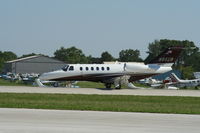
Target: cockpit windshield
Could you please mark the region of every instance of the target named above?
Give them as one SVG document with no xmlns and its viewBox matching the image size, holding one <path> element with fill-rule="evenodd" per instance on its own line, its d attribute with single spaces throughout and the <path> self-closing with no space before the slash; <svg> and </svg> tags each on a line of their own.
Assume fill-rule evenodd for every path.
<svg viewBox="0 0 200 133">
<path fill-rule="evenodd" d="M 67 71 L 69 66 L 70 65 L 65 65 L 62 69 L 63 71 Z"/>
</svg>

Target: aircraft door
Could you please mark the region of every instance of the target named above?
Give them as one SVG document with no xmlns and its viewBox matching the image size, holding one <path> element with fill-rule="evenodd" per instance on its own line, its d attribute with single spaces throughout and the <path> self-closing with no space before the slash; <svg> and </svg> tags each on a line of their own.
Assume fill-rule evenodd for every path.
<svg viewBox="0 0 200 133">
<path fill-rule="evenodd" d="M 123 70 L 124 71 L 126 71 L 126 63 L 124 63 Z"/>
</svg>

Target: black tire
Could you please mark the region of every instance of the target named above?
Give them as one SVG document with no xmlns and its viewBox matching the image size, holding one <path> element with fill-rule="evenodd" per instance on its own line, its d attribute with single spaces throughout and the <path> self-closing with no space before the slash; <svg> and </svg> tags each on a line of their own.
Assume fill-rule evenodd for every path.
<svg viewBox="0 0 200 133">
<path fill-rule="evenodd" d="M 53 87 L 58 87 L 59 85 L 58 81 L 57 83 L 56 81 L 53 85 Z"/>
<path fill-rule="evenodd" d="M 108 84 L 105 84 L 106 89 L 107 88 L 111 88 L 111 84 L 110 83 L 106 83 Z"/>
</svg>

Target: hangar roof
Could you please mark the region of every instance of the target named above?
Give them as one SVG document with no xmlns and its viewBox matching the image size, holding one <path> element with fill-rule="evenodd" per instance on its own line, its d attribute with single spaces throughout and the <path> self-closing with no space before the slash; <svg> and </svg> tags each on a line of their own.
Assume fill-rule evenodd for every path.
<svg viewBox="0 0 200 133">
<path fill-rule="evenodd" d="M 34 55 L 36 56 L 31 56 L 27 57 L 14 60 L 8 61 L 5 63 L 13 63 L 17 62 L 24 61 L 31 59 L 40 57 L 44 57 L 49 58 L 58 62 L 63 62 L 56 59 L 49 57 L 41 55 Z"/>
</svg>

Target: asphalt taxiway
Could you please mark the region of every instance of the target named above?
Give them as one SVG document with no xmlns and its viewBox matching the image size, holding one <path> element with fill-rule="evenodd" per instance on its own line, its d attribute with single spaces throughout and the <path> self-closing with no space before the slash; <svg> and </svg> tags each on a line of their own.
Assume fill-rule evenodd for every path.
<svg viewBox="0 0 200 133">
<path fill-rule="evenodd" d="M 200 97 L 200 90 L 176 90 L 158 89 L 123 89 L 119 90 L 111 89 L 107 89 L 89 88 L 62 88 L 38 87 L 34 87 L 16 86 L 0 86 L 0 92 L 17 93 L 47 93 L 66 94 L 91 94 L 110 95 L 137 95 L 156 96 L 187 96 L 196 97 Z"/>
<path fill-rule="evenodd" d="M 200 129 L 199 122 L 200 124 L 200 115 L 191 115 L 169 114 L 140 113 L 113 112 L 77 111 L 51 110 L 29 109 L 16 109 L 0 108 L 0 133 L 61 133 L 65 132 L 74 133 L 120 133 L 134 133 L 132 132 L 141 133 L 199 133 Z"/>
</svg>

